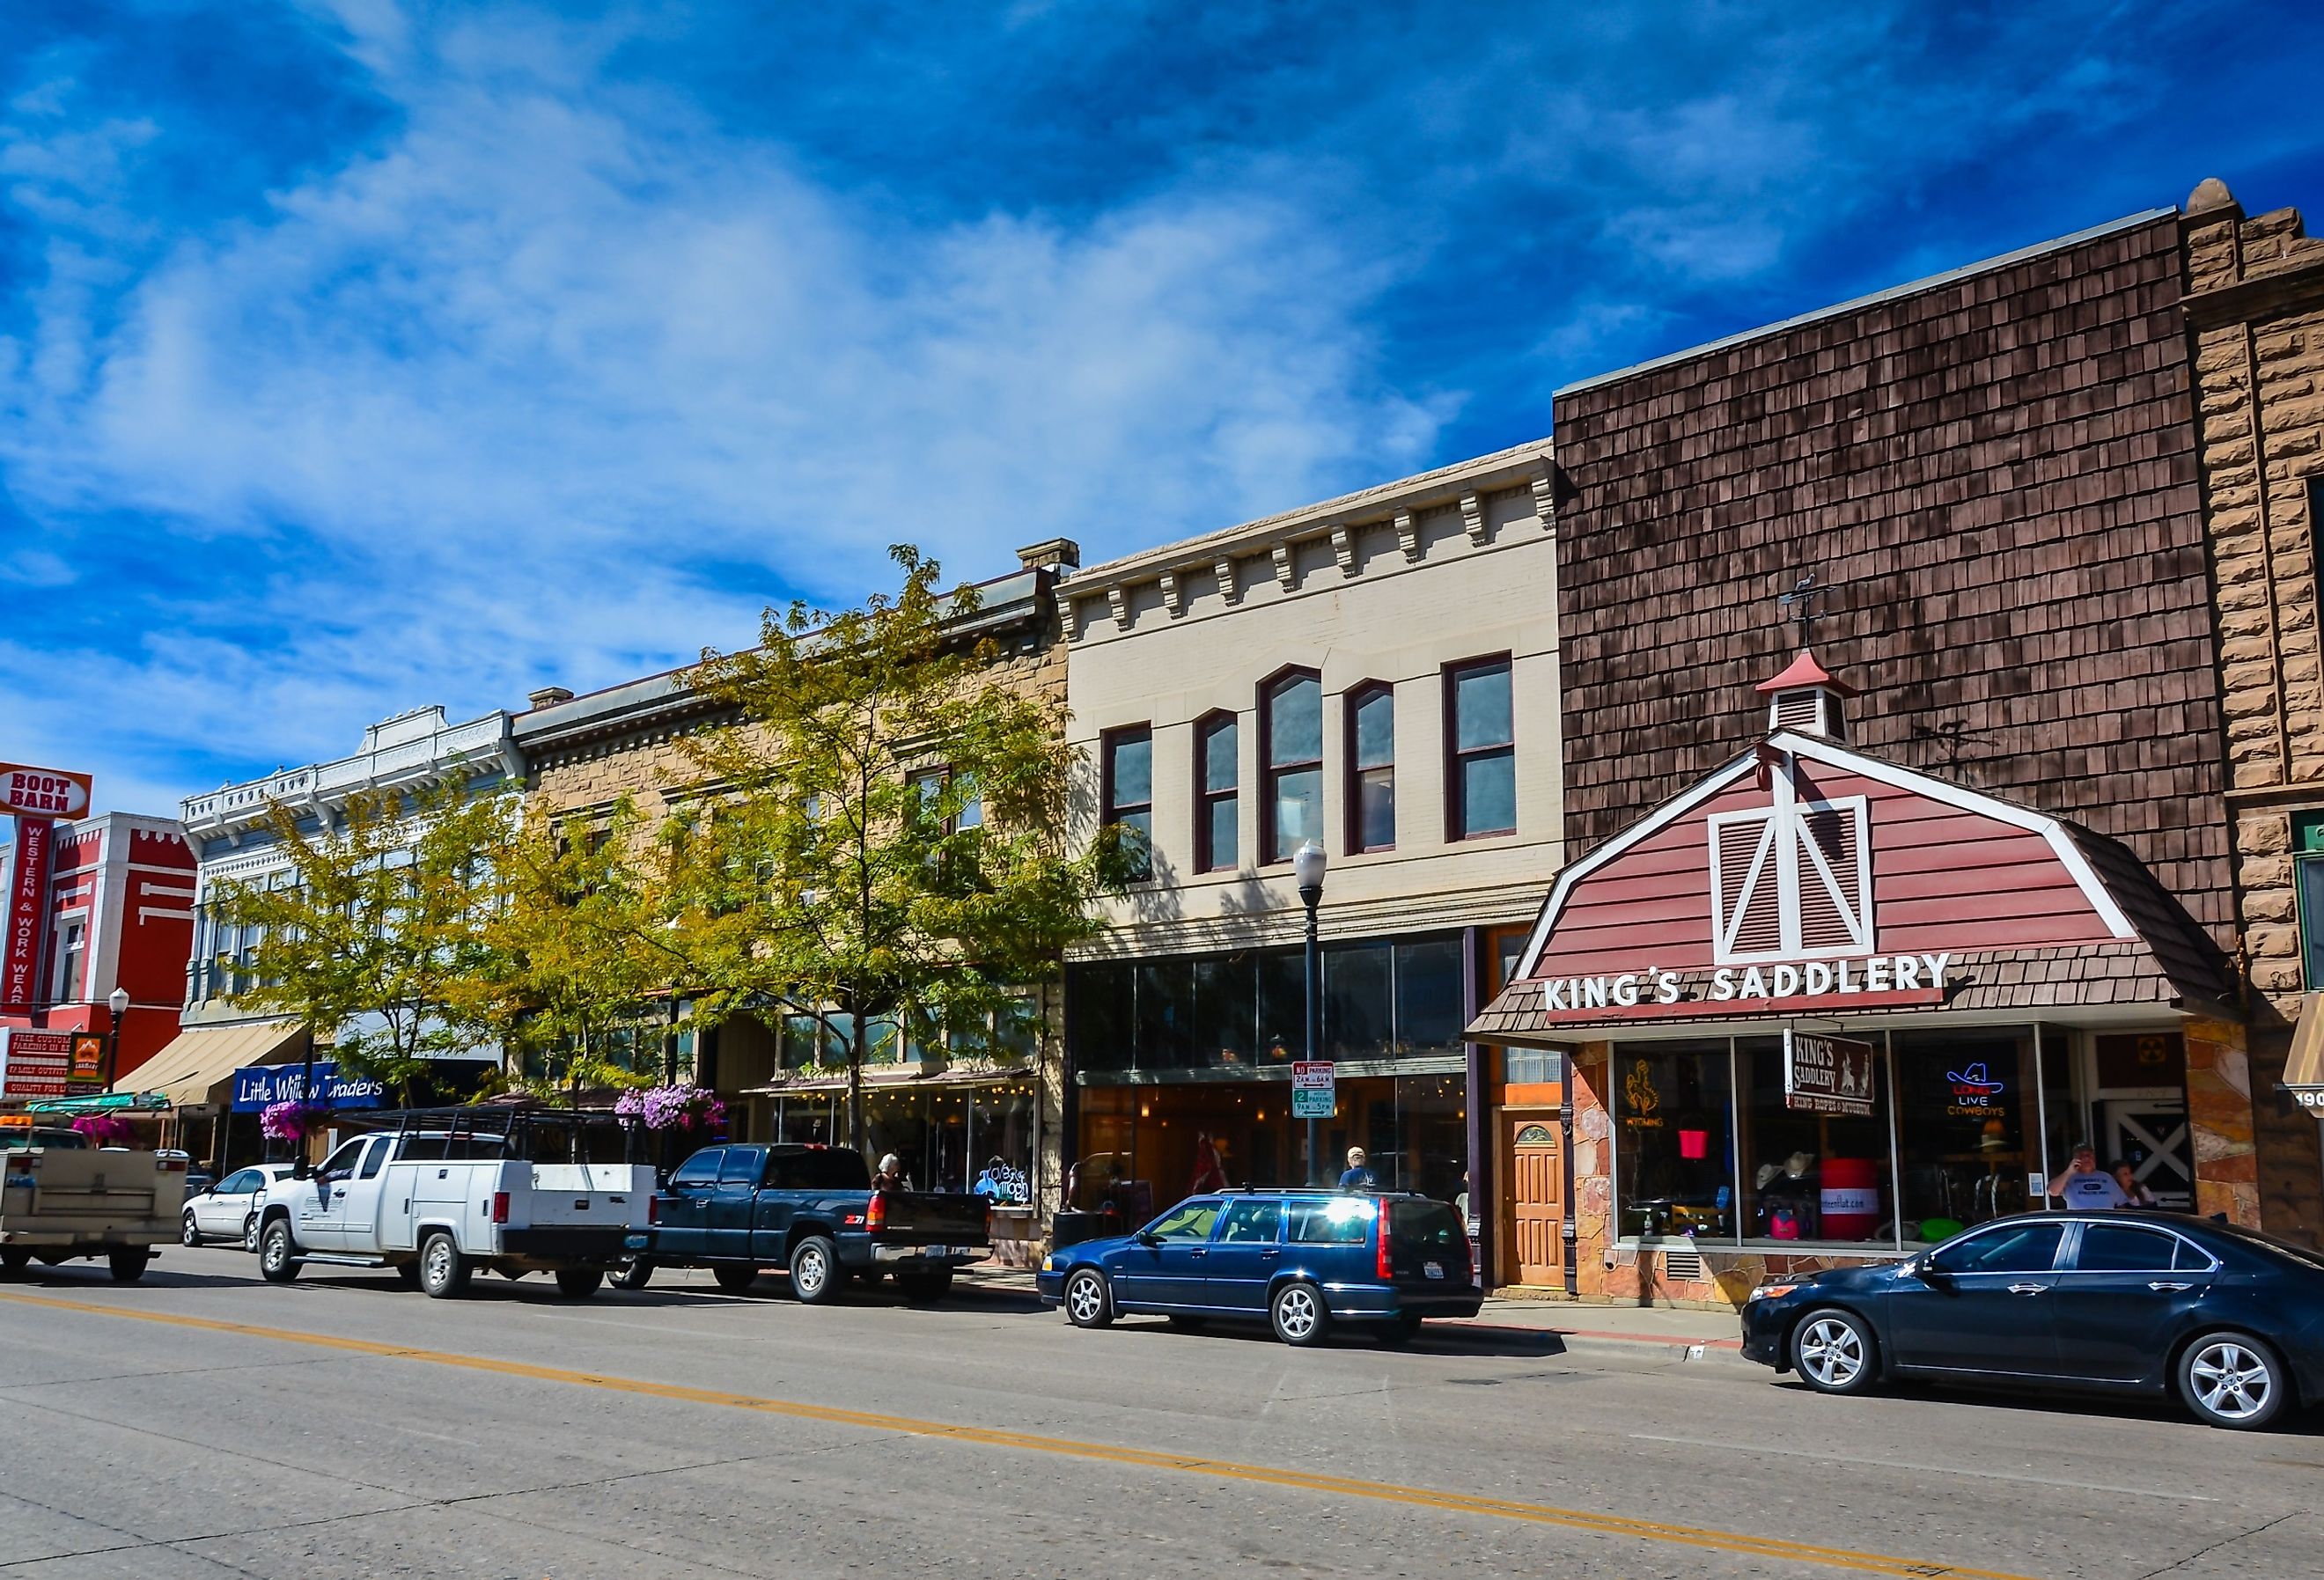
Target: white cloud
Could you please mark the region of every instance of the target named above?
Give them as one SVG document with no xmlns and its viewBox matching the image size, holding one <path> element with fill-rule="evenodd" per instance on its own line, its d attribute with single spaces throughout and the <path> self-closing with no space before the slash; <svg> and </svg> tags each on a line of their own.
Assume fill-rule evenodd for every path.
<svg viewBox="0 0 2324 1580">
<path fill-rule="evenodd" d="M 417 49 L 392 9 L 346 6 L 341 18 L 401 120 L 383 146 L 275 194 L 264 213 L 181 236 L 127 282 L 107 282 L 114 157 L 135 141 L 16 140 L 7 158 L 38 193 L 59 260 L 28 335 L 0 346 L 0 474 L 33 516 L 144 515 L 203 565 L 208 591 L 126 650 L 39 654 L 73 679 L 19 698 L 66 750 L 55 721 L 94 707 L 130 725 L 102 748 L 143 764 L 194 753 L 265 766 L 346 750 L 370 718 L 438 699 L 461 715 L 515 703 L 542 677 L 586 688 L 748 638 L 757 605 L 796 590 L 848 600 L 886 579 L 885 544 L 918 541 L 965 577 L 1007 568 L 1015 545 L 1064 533 L 1098 554 L 1285 506 L 1351 480 L 1391 476 L 1427 460 L 1443 409 L 1381 386 L 1362 319 L 1379 273 L 1341 256 L 1295 202 L 1244 187 L 1150 194 L 1074 223 L 1036 212 L 913 225 L 806 180 L 778 148 L 710 131 L 680 102 L 594 77 L 596 35 L 470 27 Z"/>
</svg>

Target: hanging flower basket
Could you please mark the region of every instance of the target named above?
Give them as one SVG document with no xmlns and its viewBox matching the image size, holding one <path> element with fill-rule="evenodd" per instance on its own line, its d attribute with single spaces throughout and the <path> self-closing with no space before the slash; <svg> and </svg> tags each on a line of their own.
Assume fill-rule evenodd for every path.
<svg viewBox="0 0 2324 1580">
<path fill-rule="evenodd" d="M 323 1119 L 327 1110 L 295 1100 L 288 1100 L 267 1105 L 261 1113 L 262 1133 L 268 1141 L 298 1141 L 309 1135 Z"/>
<path fill-rule="evenodd" d="M 614 1113 L 621 1116 L 639 1120 L 647 1129 L 658 1132 L 714 1130 L 725 1120 L 725 1107 L 714 1092 L 688 1084 L 666 1085 L 626 1092 L 616 1102 Z"/>
<path fill-rule="evenodd" d="M 79 1117 L 72 1122 L 71 1128 L 87 1138 L 90 1145 L 95 1147 L 124 1146 L 132 1143 L 134 1129 L 125 1119 L 115 1114 L 91 1114 Z"/>
</svg>

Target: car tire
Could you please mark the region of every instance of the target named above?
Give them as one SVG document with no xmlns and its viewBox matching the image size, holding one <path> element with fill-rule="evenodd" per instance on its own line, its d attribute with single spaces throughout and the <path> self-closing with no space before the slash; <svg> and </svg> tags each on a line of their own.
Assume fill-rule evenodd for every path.
<svg viewBox="0 0 2324 1580">
<path fill-rule="evenodd" d="M 431 1298 L 454 1298 L 466 1292 L 474 1270 L 448 1232 L 438 1230 L 423 1237 L 419 1255 L 420 1289 Z"/>
<path fill-rule="evenodd" d="M 571 1299 L 586 1299 L 595 1295 L 603 1284 L 605 1276 L 602 1269 L 558 1269 L 554 1277 L 560 1297 Z"/>
<path fill-rule="evenodd" d="M 115 1249 L 108 1255 L 108 1270 L 113 1282 L 130 1283 L 142 1279 L 154 1253 L 148 1245 Z"/>
<path fill-rule="evenodd" d="M 713 1268 L 714 1280 L 721 1289 L 730 1293 L 740 1294 L 749 1290 L 758 1280 L 760 1270 L 754 1266 L 733 1264 L 719 1264 Z"/>
<path fill-rule="evenodd" d="M 1303 1280 L 1292 1280 L 1278 1287 L 1268 1303 L 1270 1324 L 1277 1338 L 1296 1347 L 1312 1347 L 1323 1343 L 1330 1328 L 1330 1316 L 1320 1288 Z"/>
<path fill-rule="evenodd" d="M 2192 1414 L 2206 1424 L 2228 1429 L 2258 1430 L 2275 1419 L 2284 1407 L 2291 1386 L 2289 1371 L 2272 1347 L 2254 1336 L 2236 1331 L 2217 1331 L 2198 1335 L 2181 1353 L 2176 1370 L 2179 1397 Z"/>
<path fill-rule="evenodd" d="M 189 1209 L 181 1215 L 180 1244 L 189 1248 L 198 1248 L 203 1243 L 203 1237 L 198 1226 L 193 1214 Z"/>
<path fill-rule="evenodd" d="M 246 1215 L 241 1236 L 242 1248 L 248 1253 L 255 1254 L 259 1248 L 260 1239 L 259 1231 L 260 1225 L 257 1215 L 254 1213 Z"/>
<path fill-rule="evenodd" d="M 630 1292 L 646 1288 L 653 1273 L 654 1264 L 645 1258 L 638 1258 L 623 1265 L 613 1272 L 609 1280 L 615 1289 Z"/>
<path fill-rule="evenodd" d="M 10 1247 L 0 1250 L 0 1269 L 12 1277 L 21 1275 L 32 1260 L 32 1252 L 28 1248 Z"/>
<path fill-rule="evenodd" d="M 946 1268 L 922 1273 L 897 1276 L 898 1293 L 908 1305 L 918 1306 L 933 1305 L 945 1298 L 951 1289 L 954 1276 L 951 1269 Z"/>
<path fill-rule="evenodd" d="M 289 1218 L 283 1217 L 268 1221 L 262 1231 L 259 1252 L 260 1271 L 263 1279 L 272 1283 L 289 1283 L 299 1276 L 300 1267 Z"/>
<path fill-rule="evenodd" d="M 835 1299 L 844 1285 L 835 1242 L 824 1235 L 810 1235 L 799 1241 L 791 1252 L 788 1267 L 793 1296 L 802 1303 L 814 1305 L 828 1303 Z"/>
<path fill-rule="evenodd" d="M 1069 1274 L 1065 1285 L 1062 1304 L 1069 1323 L 1079 1327 L 1096 1328 L 1111 1325 L 1115 1316 L 1108 1281 L 1102 1273 L 1093 1268 L 1081 1268 Z"/>
<path fill-rule="evenodd" d="M 1826 1394 L 1850 1395 L 1868 1391 L 1878 1380 L 1877 1345 L 1868 1321 L 1854 1313 L 1836 1307 L 1821 1307 L 1808 1312 L 1794 1327 L 1790 1344 L 1794 1369 L 1811 1388 Z"/>
</svg>

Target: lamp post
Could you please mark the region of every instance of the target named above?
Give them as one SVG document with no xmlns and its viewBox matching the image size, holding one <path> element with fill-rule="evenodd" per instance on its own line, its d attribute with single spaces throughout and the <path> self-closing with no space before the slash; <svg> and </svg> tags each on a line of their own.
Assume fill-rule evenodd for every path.
<svg viewBox="0 0 2324 1580">
<path fill-rule="evenodd" d="M 110 1095 L 114 1086 L 118 1062 L 118 1049 L 121 1022 L 133 997 L 125 988 L 116 986 L 107 996 L 107 1003 L 110 1012 L 104 1072 L 105 1091 Z"/>
<path fill-rule="evenodd" d="M 1305 1059 L 1312 1064 L 1317 1058 L 1320 976 L 1317 914 L 1327 863 L 1326 852 L 1319 843 L 1311 839 L 1299 847 L 1292 860 L 1298 893 L 1305 908 Z M 1307 1121 L 1306 1141 L 1309 1185 L 1323 1182 L 1319 1156 L 1319 1122 L 1312 1114 Z"/>
</svg>

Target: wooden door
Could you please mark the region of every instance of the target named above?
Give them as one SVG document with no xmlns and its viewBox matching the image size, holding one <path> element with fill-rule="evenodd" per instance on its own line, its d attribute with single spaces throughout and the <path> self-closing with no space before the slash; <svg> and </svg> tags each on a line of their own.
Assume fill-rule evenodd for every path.
<svg viewBox="0 0 2324 1580">
<path fill-rule="evenodd" d="M 1504 1198 L 1508 1210 L 1502 1243 L 1503 1281 L 1549 1287 L 1563 1287 L 1564 1169 L 1556 1111 L 1504 1110 L 1501 1118 Z"/>
</svg>

